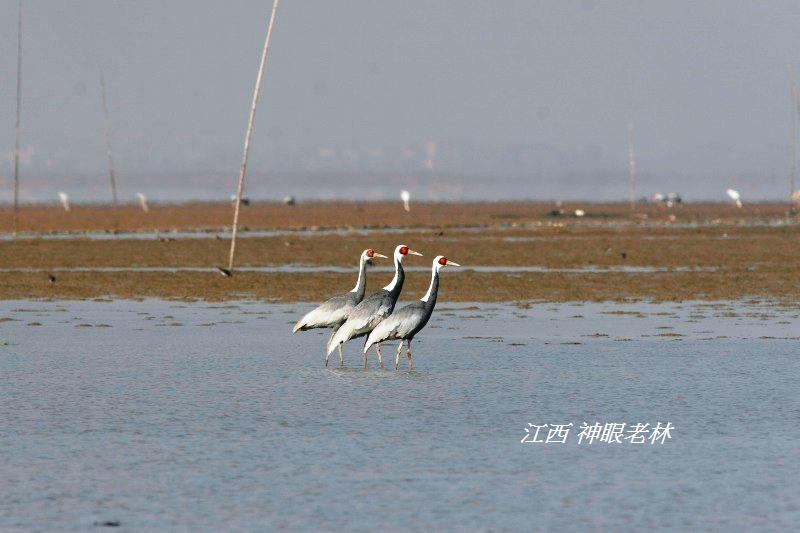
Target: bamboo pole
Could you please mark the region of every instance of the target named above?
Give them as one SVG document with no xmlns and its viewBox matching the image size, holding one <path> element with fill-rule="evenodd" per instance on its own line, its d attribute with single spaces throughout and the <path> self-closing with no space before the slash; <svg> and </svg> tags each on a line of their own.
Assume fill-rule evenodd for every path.
<svg viewBox="0 0 800 533">
<path fill-rule="evenodd" d="M 102 103 L 104 119 L 104 128 L 108 167 L 109 178 L 112 196 L 113 205 L 116 209 L 118 203 L 114 165 L 109 114 L 107 102 L 106 86 L 103 72 L 101 69 L 100 82 L 102 98 Z"/>
<path fill-rule="evenodd" d="M 239 177 L 238 181 L 231 238 L 231 244 L 227 271 L 221 268 L 222 273 L 227 276 L 231 276 L 233 271 L 239 216 L 243 189 L 246 172 L 251 138 L 253 128 L 257 105 L 259 99 L 263 74 L 267 60 L 269 51 L 269 47 L 278 7 L 280 0 L 274 0 L 273 6 L 269 22 L 253 94 L 250 112 L 244 142 L 242 158 Z"/>
<path fill-rule="evenodd" d="M 22 69 L 22 0 L 18 1 L 18 38 L 17 61 L 16 100 L 15 144 L 14 155 L 14 187 L 13 198 L 14 202 L 13 213 L 13 234 L 16 235 L 18 228 L 19 190 L 19 161 L 21 122 L 21 109 L 22 89 L 21 85 Z"/>
<path fill-rule="evenodd" d="M 634 145 L 634 102 L 635 96 L 632 57 L 632 46 L 629 46 L 628 53 L 627 70 L 626 68 L 629 112 L 628 116 L 627 131 L 627 166 L 629 181 L 629 207 L 631 212 L 635 211 L 636 193 L 636 163 Z"/>
<path fill-rule="evenodd" d="M 628 138 L 628 145 L 627 162 L 629 178 L 629 201 L 631 210 L 635 210 L 636 192 L 636 164 L 634 146 L 634 130 L 633 121 L 629 120 L 627 128 Z"/>
<path fill-rule="evenodd" d="M 798 126 L 798 115 L 800 102 L 798 98 L 798 89 L 793 65 L 787 56 L 787 65 L 790 81 L 790 95 L 792 119 L 791 134 L 791 160 L 789 178 L 790 191 L 789 192 L 789 202 L 793 208 L 793 203 L 792 196 L 795 190 L 798 150 L 797 144 Z"/>
<path fill-rule="evenodd" d="M 792 171 L 790 179 L 790 203 L 792 197 L 796 190 L 797 164 L 798 153 L 797 142 L 797 138 L 800 128 L 800 87 L 799 89 L 795 83 L 792 96 L 794 113 L 793 114 L 793 160 Z"/>
</svg>

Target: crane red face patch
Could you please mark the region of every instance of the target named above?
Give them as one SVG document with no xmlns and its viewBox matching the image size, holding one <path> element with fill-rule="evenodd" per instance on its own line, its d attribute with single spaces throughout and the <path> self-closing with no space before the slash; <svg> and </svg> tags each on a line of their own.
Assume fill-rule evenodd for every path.
<svg viewBox="0 0 800 533">
<path fill-rule="evenodd" d="M 370 249 L 368 250 L 367 251 L 367 256 L 369 257 L 373 257 L 375 252 L 374 250 Z"/>
<path fill-rule="evenodd" d="M 444 266 L 447 264 L 447 260 L 445 257 L 441 257 L 438 262 L 440 265 Z"/>
<path fill-rule="evenodd" d="M 406 246 L 402 246 L 400 249 L 400 253 L 403 255 L 407 255 L 409 250 L 410 249 Z"/>
</svg>

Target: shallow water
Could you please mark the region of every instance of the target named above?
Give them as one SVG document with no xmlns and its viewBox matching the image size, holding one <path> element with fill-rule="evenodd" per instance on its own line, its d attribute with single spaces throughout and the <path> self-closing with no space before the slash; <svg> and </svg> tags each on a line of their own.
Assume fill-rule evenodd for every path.
<svg viewBox="0 0 800 533">
<path fill-rule="evenodd" d="M 90 230 L 82 231 L 18 232 L 0 232 L 0 241 L 23 240 L 143 240 L 178 239 L 230 239 L 230 232 L 222 228 L 202 228 L 194 230 L 181 230 L 165 231 L 155 230 L 127 231 L 98 231 Z M 647 228 L 703 228 L 731 226 L 736 227 L 790 227 L 800 225 L 800 221 L 795 218 L 778 218 L 768 219 L 756 218 L 671 221 L 656 218 L 651 220 L 605 219 L 580 219 L 579 226 L 584 227 L 604 228 L 640 227 Z M 239 230 L 237 234 L 238 238 L 259 238 L 285 236 L 362 235 L 420 232 L 442 232 L 441 226 L 417 226 L 361 227 L 330 227 Z M 458 226 L 447 229 L 456 230 L 460 233 L 478 233 L 493 229 L 530 229 L 554 226 L 576 225 L 576 219 L 548 218 L 526 222 L 500 223 L 490 225 Z M 552 238 L 551 236 L 511 236 L 503 238 L 510 242 L 526 242 Z M 664 238 L 659 235 L 654 238 Z"/>
<path fill-rule="evenodd" d="M 21 240 L 92 240 L 96 241 L 117 240 L 150 240 L 173 239 L 218 239 L 229 240 L 231 236 L 229 231 L 221 229 L 199 229 L 193 230 L 158 231 L 85 231 L 63 232 L 23 232 L 16 234 L 5 232 L 0 232 L 0 241 Z M 366 228 L 340 228 L 339 227 L 310 229 L 303 228 L 293 229 L 239 230 L 236 238 L 263 238 L 285 236 L 304 237 L 326 235 L 366 235 L 378 233 L 383 234 L 432 231 L 426 228 L 394 227 Z M 470 231 L 477 228 L 459 228 L 459 231 Z"/>
<path fill-rule="evenodd" d="M 415 371 L 377 370 L 373 352 L 369 373 L 359 369 L 358 345 L 346 345 L 347 369 L 322 368 L 323 333 L 289 334 L 292 322 L 310 305 L 180 303 L 151 301 L 0 302 L 0 480 L 0 529 L 81 530 L 110 521 L 130 530 L 254 530 L 266 527 L 297 529 L 577 529 L 586 527 L 762 530 L 791 529 L 800 519 L 800 446 L 797 351 L 800 317 L 795 309 L 763 304 L 537 304 L 530 306 L 440 304 L 430 325 L 415 342 Z M 662 445 L 578 444 L 576 432 L 563 444 L 520 444 L 527 424 L 584 422 L 673 423 L 672 439 Z"/>
</svg>

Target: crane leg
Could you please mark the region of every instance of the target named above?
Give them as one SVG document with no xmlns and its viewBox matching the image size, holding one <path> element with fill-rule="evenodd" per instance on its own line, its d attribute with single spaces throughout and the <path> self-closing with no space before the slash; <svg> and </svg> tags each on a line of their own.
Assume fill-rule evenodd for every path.
<svg viewBox="0 0 800 533">
<path fill-rule="evenodd" d="M 407 345 L 408 349 L 406 354 L 410 364 L 410 369 L 414 370 L 413 369 L 414 365 L 413 360 L 411 348 L 411 341 L 409 340 Z"/>
<path fill-rule="evenodd" d="M 340 361 L 340 368 L 344 367 L 343 354 L 342 344 L 339 344 L 338 349 Z"/>
<path fill-rule="evenodd" d="M 325 367 L 328 367 L 330 353 L 326 353 L 325 358 Z M 332 339 L 336 332 L 335 329 L 331 334 L 331 335 L 328 342 Z M 339 344 L 341 350 L 341 343 L 340 345 Z"/>
<path fill-rule="evenodd" d="M 385 368 L 383 363 L 381 350 L 380 343 L 376 343 L 376 350 L 378 357 L 380 368 L 383 369 Z"/>
<path fill-rule="evenodd" d="M 395 370 L 398 370 L 400 356 L 402 351 L 404 341 L 401 338 L 401 341 L 397 348 L 395 362 Z"/>
<path fill-rule="evenodd" d="M 364 360 L 364 370 L 366 371 L 368 368 L 368 352 L 366 349 L 363 354 Z"/>
</svg>

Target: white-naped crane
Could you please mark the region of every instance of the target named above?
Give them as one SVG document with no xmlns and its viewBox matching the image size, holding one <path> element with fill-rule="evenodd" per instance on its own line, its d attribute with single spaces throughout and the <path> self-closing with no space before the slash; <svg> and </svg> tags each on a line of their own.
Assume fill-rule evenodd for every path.
<svg viewBox="0 0 800 533">
<path fill-rule="evenodd" d="M 743 205 L 739 191 L 730 188 L 726 190 L 727 196 L 731 199 L 738 208 L 742 208 Z"/>
<path fill-rule="evenodd" d="M 407 345 L 407 356 L 412 370 L 413 368 L 413 361 L 411 349 L 411 342 L 416 334 L 426 326 L 432 314 L 436 303 L 439 285 L 439 273 L 442 268 L 448 266 L 462 266 L 442 256 L 437 256 L 432 262 L 432 277 L 428 291 L 421 299 L 402 308 L 379 323 L 368 336 L 364 346 L 364 356 L 366 360 L 368 350 L 374 344 L 378 344 L 385 341 L 398 339 L 401 341 L 397 349 L 395 361 L 395 369 L 398 369 L 400 355 L 405 341 Z"/>
<path fill-rule="evenodd" d="M 65 192 L 58 192 L 58 196 L 61 204 L 64 210 L 66 211 L 70 211 L 70 206 L 69 197 L 67 193 Z"/>
<path fill-rule="evenodd" d="M 146 195 L 140 192 L 139 191 L 136 195 L 139 201 L 140 206 L 143 212 L 147 213 L 149 212 L 149 208 L 147 199 Z"/>
<path fill-rule="evenodd" d="M 404 209 L 406 212 L 410 212 L 410 198 L 411 200 L 410 192 L 406 190 L 402 190 L 401 193 L 401 200 L 403 201 Z"/>
<path fill-rule="evenodd" d="M 398 245 L 394 252 L 395 275 L 391 282 L 382 289 L 374 293 L 359 303 L 349 315 L 345 322 L 331 338 L 326 346 L 328 355 L 338 346 L 351 339 L 367 335 L 384 319 L 391 314 L 393 310 L 403 286 L 405 276 L 402 261 L 405 256 L 410 255 L 422 256 L 422 254 L 411 249 L 405 245 Z M 383 365 L 379 342 L 376 346 L 376 351 L 382 368 Z M 365 351 L 364 358 L 364 367 L 367 368 L 367 356 Z"/>
<path fill-rule="evenodd" d="M 293 333 L 310 329 L 327 328 L 332 328 L 331 339 L 350 314 L 363 299 L 365 294 L 367 273 L 367 266 L 372 264 L 373 258 L 389 258 L 371 249 L 366 249 L 361 253 L 359 261 L 359 272 L 357 281 L 355 286 L 351 291 L 333 296 L 305 315 L 296 323 L 293 329 Z M 344 365 L 341 345 L 339 348 L 340 366 Z M 328 366 L 330 352 L 327 352 L 325 358 L 325 366 Z"/>
</svg>

